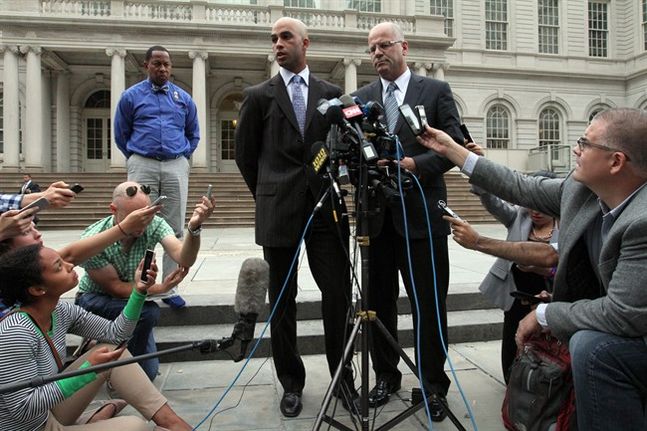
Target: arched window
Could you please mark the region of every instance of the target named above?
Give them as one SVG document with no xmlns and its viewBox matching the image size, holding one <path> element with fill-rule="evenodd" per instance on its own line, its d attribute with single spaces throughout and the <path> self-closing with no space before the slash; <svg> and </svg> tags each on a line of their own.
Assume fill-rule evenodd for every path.
<svg viewBox="0 0 647 431">
<path fill-rule="evenodd" d="M 110 90 L 99 90 L 92 94 L 86 101 L 85 108 L 110 108 Z"/>
<path fill-rule="evenodd" d="M 510 115 L 507 109 L 501 105 L 495 105 L 487 111 L 486 130 L 486 142 L 487 148 L 500 149 L 506 149 L 509 147 L 510 133 Z"/>
<path fill-rule="evenodd" d="M 561 144 L 561 121 L 559 113 L 555 108 L 546 108 L 540 112 L 538 124 L 539 134 L 539 146 L 550 145 L 557 145 Z"/>
<path fill-rule="evenodd" d="M 592 109 L 590 114 L 589 115 L 588 120 L 589 124 L 595 116 L 599 113 L 603 111 L 603 110 L 610 109 L 610 106 L 606 105 L 597 105 Z"/>
</svg>

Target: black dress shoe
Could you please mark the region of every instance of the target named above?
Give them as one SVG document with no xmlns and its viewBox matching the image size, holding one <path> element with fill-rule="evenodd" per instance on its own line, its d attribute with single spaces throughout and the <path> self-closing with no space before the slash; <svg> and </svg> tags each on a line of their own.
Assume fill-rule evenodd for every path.
<svg viewBox="0 0 647 431">
<path fill-rule="evenodd" d="M 441 422 L 446 418 L 447 414 L 445 407 L 447 403 L 445 396 L 438 394 L 430 401 L 429 406 L 432 421 L 437 422 Z"/>
<path fill-rule="evenodd" d="M 280 405 L 280 410 L 282 414 L 286 417 L 296 417 L 301 413 L 302 409 L 302 403 L 301 399 L 302 395 L 301 393 L 291 392 L 285 392 L 281 400 Z"/>
<path fill-rule="evenodd" d="M 351 414 L 360 412 L 359 394 L 354 388 L 350 393 L 340 390 L 333 395 L 341 401 L 342 407 Z"/>
<path fill-rule="evenodd" d="M 378 407 L 387 403 L 391 394 L 394 393 L 400 389 L 400 384 L 394 385 L 387 381 L 388 380 L 378 378 L 375 386 L 371 390 L 368 395 L 368 402 L 370 407 Z"/>
</svg>

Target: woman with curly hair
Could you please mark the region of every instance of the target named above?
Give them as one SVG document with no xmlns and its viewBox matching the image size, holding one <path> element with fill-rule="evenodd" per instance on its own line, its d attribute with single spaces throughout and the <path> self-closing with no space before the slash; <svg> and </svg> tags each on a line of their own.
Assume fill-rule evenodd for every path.
<svg viewBox="0 0 647 431">
<path fill-rule="evenodd" d="M 12 250 L 0 257 L 0 293 L 9 306 L 19 302 L 20 306 L 0 322 L 0 385 L 51 375 L 61 371 L 66 348 L 66 334 L 70 333 L 99 340 L 104 344 L 98 344 L 69 366 L 66 370 L 80 369 L 130 356 L 124 347 L 114 349 L 116 345 L 131 335 L 138 320 L 149 287 L 154 283 L 157 267 L 153 263 L 146 282 L 141 281 L 142 262 L 138 267 L 135 284 L 126 307 L 114 321 L 109 321 L 68 302 L 59 301 L 61 295 L 75 287 L 79 281 L 71 263 L 65 261 L 55 250 L 35 244 Z M 59 431 L 72 430 L 95 431 L 112 430 L 129 431 L 150 430 L 148 424 L 138 416 L 123 416 L 77 425 L 78 418 L 105 382 L 109 381 L 113 389 L 148 420 L 153 420 L 160 430 L 191 430 L 190 426 L 175 413 L 138 365 L 134 363 L 106 371 L 67 378 L 36 387 L 31 387 L 0 395 L 0 429 L 16 431 Z"/>
</svg>

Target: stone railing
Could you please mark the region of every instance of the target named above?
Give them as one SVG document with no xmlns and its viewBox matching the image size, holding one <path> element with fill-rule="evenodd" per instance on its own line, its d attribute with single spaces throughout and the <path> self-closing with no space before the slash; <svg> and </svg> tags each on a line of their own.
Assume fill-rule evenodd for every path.
<svg viewBox="0 0 647 431">
<path fill-rule="evenodd" d="M 137 21 L 154 21 L 194 23 L 211 23 L 221 25 L 249 25 L 266 27 L 282 16 L 294 17 L 304 21 L 310 30 L 367 31 L 377 23 L 387 20 L 397 22 L 408 35 L 434 35 L 441 36 L 445 33 L 443 17 L 418 15 L 412 16 L 389 15 L 378 13 L 363 13 L 353 10 L 327 10 L 285 7 L 278 5 L 265 6 L 220 4 L 203 0 L 196 1 L 190 0 L 27 0 L 17 12 L 33 13 L 32 9 L 39 3 L 41 16 L 104 18 L 121 19 Z M 4 9 L 0 4 L 0 13 Z"/>
</svg>

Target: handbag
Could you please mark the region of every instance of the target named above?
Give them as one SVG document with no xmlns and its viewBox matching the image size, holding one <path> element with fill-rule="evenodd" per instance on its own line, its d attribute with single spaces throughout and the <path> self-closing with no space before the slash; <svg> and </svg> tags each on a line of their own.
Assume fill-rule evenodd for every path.
<svg viewBox="0 0 647 431">
<path fill-rule="evenodd" d="M 502 416 L 505 428 L 511 431 L 566 431 L 577 430 L 574 391 L 571 369 L 571 360 L 567 345 L 550 335 L 542 334 L 529 338 L 512 365 L 502 409 Z"/>
</svg>

